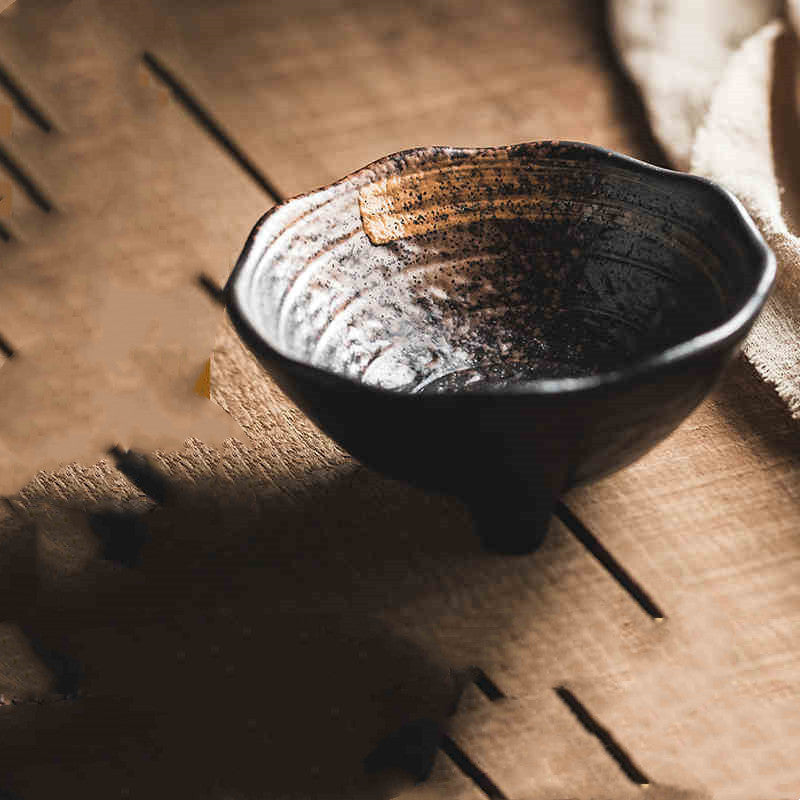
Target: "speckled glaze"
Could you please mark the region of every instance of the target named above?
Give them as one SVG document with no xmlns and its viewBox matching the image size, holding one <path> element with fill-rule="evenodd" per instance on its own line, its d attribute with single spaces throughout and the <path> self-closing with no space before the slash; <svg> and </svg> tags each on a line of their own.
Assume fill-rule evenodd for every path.
<svg viewBox="0 0 800 800">
<path fill-rule="evenodd" d="M 251 235 L 227 286 L 229 314 L 243 339 L 291 397 L 326 432 L 364 463 L 395 477 L 462 497 L 472 507 L 485 546 L 505 552 L 530 552 L 545 534 L 554 501 L 569 486 L 603 475 L 633 461 L 666 436 L 703 399 L 757 317 L 774 279 L 774 258 L 733 196 L 708 181 L 658 168 L 582 143 L 543 142 L 489 149 L 428 148 L 389 156 L 326 188 L 288 201 L 262 218 Z"/>
</svg>

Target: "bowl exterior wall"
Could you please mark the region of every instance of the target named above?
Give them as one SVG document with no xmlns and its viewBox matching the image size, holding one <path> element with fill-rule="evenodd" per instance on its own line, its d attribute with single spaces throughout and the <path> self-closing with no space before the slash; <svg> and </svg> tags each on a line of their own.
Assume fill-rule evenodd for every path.
<svg viewBox="0 0 800 800">
<path fill-rule="evenodd" d="M 290 398 L 324 432 L 367 467 L 423 488 L 457 495 L 470 502 L 475 493 L 536 495 L 543 492 L 557 496 L 569 487 L 608 475 L 638 459 L 670 434 L 703 401 L 739 348 L 735 341 L 725 348 L 705 353 L 691 363 L 590 392 L 550 395 L 520 393 L 492 396 L 430 396 L 359 391 L 337 377 L 297 368 L 294 364 L 260 355 L 261 363 Z"/>
</svg>

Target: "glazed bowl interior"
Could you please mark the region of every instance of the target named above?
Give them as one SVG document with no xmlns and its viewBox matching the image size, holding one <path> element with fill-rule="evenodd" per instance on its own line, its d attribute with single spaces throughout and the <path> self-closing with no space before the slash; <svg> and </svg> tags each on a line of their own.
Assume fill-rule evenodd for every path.
<svg viewBox="0 0 800 800">
<path fill-rule="evenodd" d="M 542 379 L 573 378 L 615 372 L 669 350 L 729 321 L 756 291 L 763 276 L 763 257 L 728 196 L 708 184 L 582 145 L 543 143 L 490 150 L 435 149 L 409 152 L 376 163 L 334 186 L 292 201 L 264 220 L 251 244 L 245 286 L 238 295 L 261 340 L 285 357 L 376 387 L 407 392 L 464 392 L 490 390 Z"/>
</svg>

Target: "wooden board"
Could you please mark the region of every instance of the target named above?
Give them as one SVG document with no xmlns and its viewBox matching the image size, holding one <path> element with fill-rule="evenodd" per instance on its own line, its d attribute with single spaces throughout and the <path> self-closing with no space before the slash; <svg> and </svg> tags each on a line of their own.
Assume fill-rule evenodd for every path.
<svg viewBox="0 0 800 800">
<path fill-rule="evenodd" d="M 0 790 L 25 800 L 58 795 L 239 798 L 334 797 L 545 798 L 791 798 L 800 790 L 797 658 L 800 434 L 771 394 L 740 361 L 714 396 L 667 442 L 632 468 L 565 498 L 589 534 L 555 520 L 544 548 L 532 556 L 507 560 L 480 553 L 463 507 L 410 489 L 360 468 L 308 423 L 259 370 L 210 301 L 201 320 L 213 351 L 211 392 L 250 436 L 214 446 L 195 440 L 152 457 L 162 479 L 122 465 L 144 492 L 109 461 L 41 473 L 1 510 L 2 571 L 11 578 L 0 635 Z M 599 4 L 579 2 L 426 2 L 388 7 L 352 0 L 273 2 L 60 3 L 19 0 L 17 13 L 0 27 L 3 62 L 59 126 L 55 140 L 17 112 L 9 149 L 60 205 L 53 219 L 23 196 L 9 224 L 18 238 L 1 249 L 0 333 L 23 349 L 59 334 L 80 336 L 69 317 L 41 312 L 55 298 L 72 297 L 77 311 L 89 307 L 84 291 L 105 269 L 131 272 L 155 296 L 207 300 L 194 280 L 199 270 L 222 282 L 254 219 L 273 202 L 259 175 L 282 197 L 326 183 L 388 152 L 419 144 L 496 144 L 551 137 L 587 140 L 656 161 L 638 105 L 610 59 Z M 428 781 L 416 786 L 402 770 L 366 775 L 362 759 L 386 736 L 418 717 L 433 719 L 447 732 Z M 183 86 L 229 138 L 212 137 L 174 92 Z M 665 619 L 638 601 L 623 571 L 657 604 Z M 497 691 L 463 676 L 480 666 Z M 139 70 L 145 50 L 166 73 Z M 596 558 L 598 540 L 612 556 L 604 565 Z"/>
</svg>

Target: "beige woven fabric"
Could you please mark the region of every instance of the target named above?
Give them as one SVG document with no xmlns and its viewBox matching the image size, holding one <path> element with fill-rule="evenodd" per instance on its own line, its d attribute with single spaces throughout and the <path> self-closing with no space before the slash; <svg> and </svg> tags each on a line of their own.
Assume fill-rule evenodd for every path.
<svg viewBox="0 0 800 800">
<path fill-rule="evenodd" d="M 795 418 L 800 416 L 800 239 L 796 237 L 800 191 L 800 128 L 797 124 L 796 35 L 771 2 L 715 2 L 699 4 L 677 0 L 667 3 L 644 0 L 616 0 L 610 5 L 609 24 L 621 60 L 642 91 L 654 134 L 675 166 L 718 181 L 736 194 L 757 223 L 777 256 L 779 271 L 775 291 L 744 347 L 745 354 L 767 382 L 773 385 Z M 800 3 L 794 0 L 787 10 L 796 30 L 800 19 Z"/>
<path fill-rule="evenodd" d="M 793 104 L 793 80 L 794 42 L 781 22 L 773 22 L 751 37 L 733 57 L 714 95 L 708 115 L 696 138 L 691 161 L 692 170 L 724 183 L 739 196 L 765 235 L 779 262 L 778 279 L 771 299 L 745 345 L 745 352 L 763 377 L 775 386 L 795 417 L 800 416 L 800 240 L 791 230 L 797 230 L 795 213 L 797 184 L 787 183 L 782 192 L 778 175 L 800 175 L 791 159 L 800 155 L 800 138 Z"/>
<path fill-rule="evenodd" d="M 706 114 L 713 90 L 723 73 L 731 55 L 742 41 L 777 15 L 781 5 L 780 0 L 704 0 L 612 0 L 608 7 L 608 24 L 621 61 L 641 91 L 654 134 L 676 168 L 687 170 L 694 137 Z"/>
</svg>

